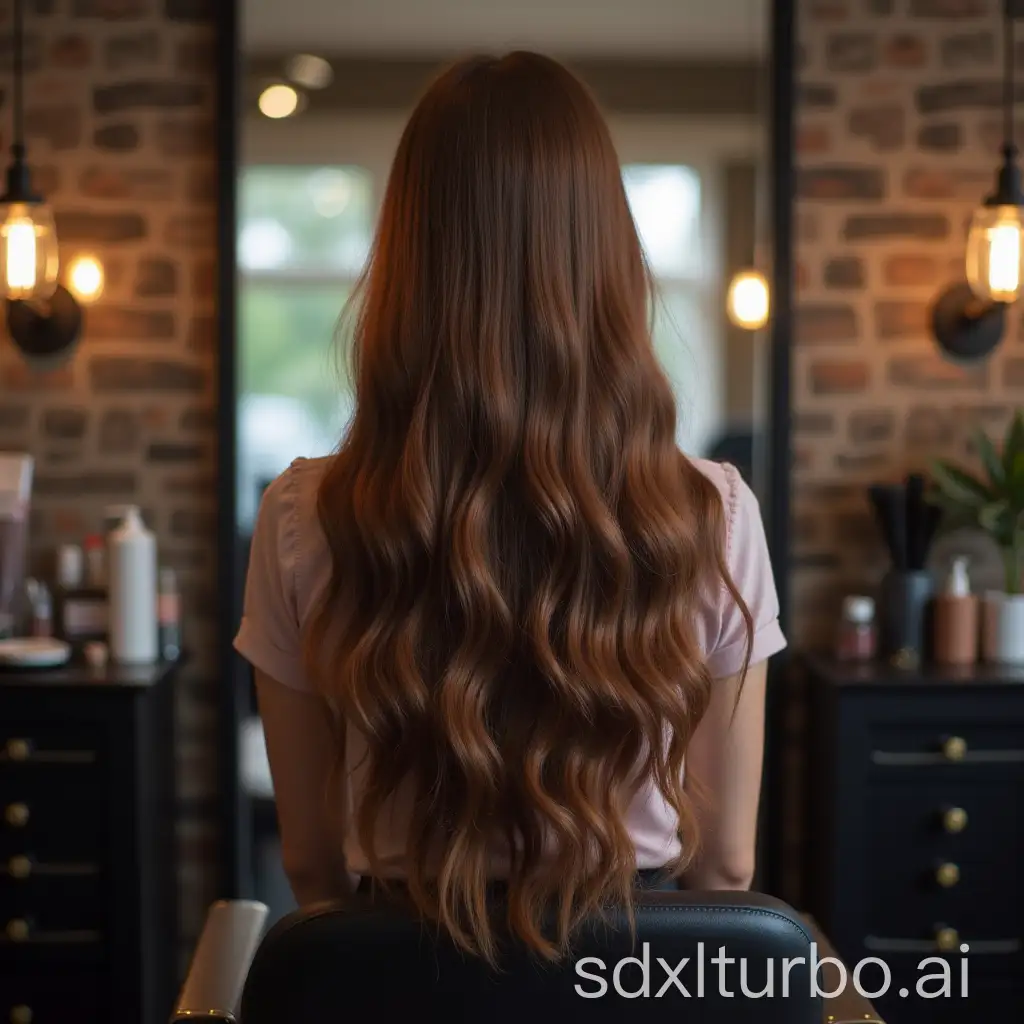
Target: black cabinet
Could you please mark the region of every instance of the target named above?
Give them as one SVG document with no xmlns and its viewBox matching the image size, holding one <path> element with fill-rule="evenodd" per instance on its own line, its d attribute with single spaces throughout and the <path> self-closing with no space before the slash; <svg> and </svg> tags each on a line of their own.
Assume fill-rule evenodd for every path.
<svg viewBox="0 0 1024 1024">
<path fill-rule="evenodd" d="M 809 658 L 809 768 L 808 862 L 811 872 L 808 906 L 847 963 L 876 957 L 892 972 L 886 995 L 873 1000 L 889 1024 L 939 1024 L 1024 1018 L 1024 672 L 984 668 L 968 671 L 927 669 L 913 675 L 883 666 L 853 667 Z M 865 965 L 861 987 L 875 991 L 885 980 L 882 967 Z M 940 992 L 947 971 L 949 995 L 924 999 L 919 991 Z"/>
<path fill-rule="evenodd" d="M 115 1021 L 160 1024 L 168 1018 L 174 1000 L 176 935 L 172 665 L 136 669 L 114 668 L 101 673 L 72 667 L 58 672 L 0 673 L 0 1021 L 40 1023 L 74 1020 L 79 1024 Z"/>
</svg>

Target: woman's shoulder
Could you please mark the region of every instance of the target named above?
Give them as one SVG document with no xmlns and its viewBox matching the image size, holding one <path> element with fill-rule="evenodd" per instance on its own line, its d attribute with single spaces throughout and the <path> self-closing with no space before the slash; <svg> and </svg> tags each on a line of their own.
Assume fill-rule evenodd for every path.
<svg viewBox="0 0 1024 1024">
<path fill-rule="evenodd" d="M 727 547 L 732 548 L 736 536 L 761 529 L 761 517 L 759 503 L 752 489 L 735 466 L 730 463 L 688 457 L 688 461 L 716 486 L 722 501 L 726 519 Z"/>
</svg>

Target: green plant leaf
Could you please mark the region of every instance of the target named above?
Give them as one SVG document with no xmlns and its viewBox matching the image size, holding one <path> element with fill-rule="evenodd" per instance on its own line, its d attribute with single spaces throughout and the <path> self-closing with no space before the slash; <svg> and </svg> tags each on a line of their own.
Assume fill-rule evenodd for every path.
<svg viewBox="0 0 1024 1024">
<path fill-rule="evenodd" d="M 1024 414 L 1021 409 L 1017 409 L 1009 426 L 1004 443 L 1002 459 L 1006 474 L 1010 475 L 1019 455 L 1024 454 Z"/>
<path fill-rule="evenodd" d="M 951 464 L 937 460 L 932 466 L 932 475 L 936 486 L 945 497 L 968 508 L 977 509 L 998 499 L 998 495 L 974 476 Z"/>
<path fill-rule="evenodd" d="M 1015 520 L 1009 517 L 1010 504 L 1005 498 L 985 506 L 980 509 L 977 516 L 978 522 L 984 529 L 993 534 L 997 534 L 1006 523 L 1012 525 Z"/>
<path fill-rule="evenodd" d="M 1008 475 L 1002 460 L 992 441 L 982 429 L 976 428 L 973 432 L 973 440 L 979 456 L 984 467 L 994 488 L 1002 487 Z"/>
</svg>

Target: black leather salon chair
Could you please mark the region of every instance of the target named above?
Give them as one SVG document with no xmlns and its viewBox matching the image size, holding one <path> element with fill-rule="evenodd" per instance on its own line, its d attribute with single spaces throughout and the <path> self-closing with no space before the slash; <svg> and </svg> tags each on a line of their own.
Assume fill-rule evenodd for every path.
<svg viewBox="0 0 1024 1024">
<path fill-rule="evenodd" d="M 217 903 L 211 910 L 172 1020 L 274 1024 L 366 1020 L 482 1024 L 558 1024 L 630 1021 L 715 1024 L 870 1024 L 878 1021 L 871 1006 L 852 989 L 830 1000 L 812 993 L 812 964 L 834 954 L 812 924 L 780 901 L 755 893 L 648 892 L 637 893 L 635 945 L 622 914 L 581 930 L 573 957 L 559 966 L 543 965 L 511 946 L 496 973 L 421 924 L 397 906 L 365 897 L 344 906 L 329 904 L 297 911 L 280 920 L 263 936 L 266 906 L 245 901 Z M 818 967 L 819 990 L 835 991 L 837 974 L 828 964 Z M 770 977 L 774 990 L 758 998 L 745 994 L 763 992 Z"/>
</svg>

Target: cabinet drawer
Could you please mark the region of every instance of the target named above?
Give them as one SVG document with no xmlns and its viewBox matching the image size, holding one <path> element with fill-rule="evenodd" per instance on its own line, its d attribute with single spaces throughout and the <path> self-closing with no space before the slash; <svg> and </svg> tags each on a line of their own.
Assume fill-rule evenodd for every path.
<svg viewBox="0 0 1024 1024">
<path fill-rule="evenodd" d="M 84 723 L 59 723 L 22 718 L 16 721 L 0 723 L 0 774 L 16 784 L 56 784 L 73 777 L 80 781 L 96 771 L 101 759 L 104 737 L 97 728 Z"/>
<path fill-rule="evenodd" d="M 0 975 L 0 1024 L 67 1024 L 72 1021 L 76 1024 L 93 1024 L 100 1019 L 98 978 L 90 972 L 71 970 L 56 966 L 52 973 L 33 973 L 15 972 Z"/>
<path fill-rule="evenodd" d="M 984 767 L 1004 774 L 1008 771 L 1024 775 L 1024 723 L 1019 721 L 965 720 L 959 716 L 931 721 L 873 720 L 869 726 L 868 749 L 864 752 L 874 771 L 879 772 L 896 769 L 916 769 L 939 768 L 946 770 Z"/>
<path fill-rule="evenodd" d="M 48 787 L 22 773 L 20 778 L 14 778 L 4 767 L 0 767 L 0 864 L 17 855 L 30 855 L 39 860 L 60 863 L 96 862 L 101 856 L 107 840 L 105 833 L 108 814 L 101 789 L 87 779 L 67 778 L 61 784 Z"/>
<path fill-rule="evenodd" d="M 34 877 L 18 880 L 8 877 L 0 878 L 0 941 L 8 948 L 65 947 L 72 948 L 94 946 L 100 942 L 104 917 L 99 876 L 82 877 Z"/>
</svg>

